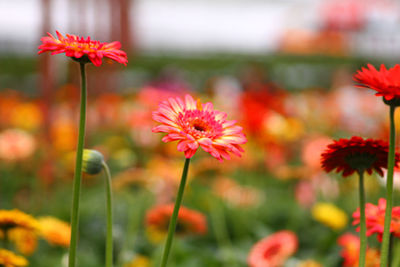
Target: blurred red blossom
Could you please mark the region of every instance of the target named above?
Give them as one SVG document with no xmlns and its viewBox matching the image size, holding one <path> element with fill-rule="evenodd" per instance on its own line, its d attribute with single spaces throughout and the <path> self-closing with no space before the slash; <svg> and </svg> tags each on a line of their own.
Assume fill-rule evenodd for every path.
<svg viewBox="0 0 400 267">
<path fill-rule="evenodd" d="M 276 267 L 283 266 L 285 261 L 292 255 L 297 251 L 298 245 L 298 239 L 296 235 L 292 232 L 287 230 L 283 230 L 268 236 L 255 244 L 252 248 L 248 256 L 247 262 L 250 267 Z"/>
<path fill-rule="evenodd" d="M 368 203 L 365 205 L 367 236 L 369 236 L 376 233 L 378 241 L 381 242 L 384 228 L 384 224 L 386 205 L 386 201 L 384 198 L 380 198 L 377 205 L 371 204 L 373 203 Z M 390 233 L 397 237 L 400 237 L 400 206 L 392 207 L 392 216 L 390 228 Z M 356 225 L 360 223 L 360 212 L 358 207 L 352 216 L 354 220 L 352 225 Z M 359 231 L 359 228 L 356 230 Z"/>
</svg>

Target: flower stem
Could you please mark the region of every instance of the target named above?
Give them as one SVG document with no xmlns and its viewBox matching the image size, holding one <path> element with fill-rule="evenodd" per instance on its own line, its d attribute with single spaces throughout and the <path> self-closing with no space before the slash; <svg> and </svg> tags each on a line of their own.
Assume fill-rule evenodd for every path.
<svg viewBox="0 0 400 267">
<path fill-rule="evenodd" d="M 186 158 L 180 183 L 177 196 L 176 199 L 172 216 L 170 221 L 168 230 L 168 234 L 164 249 L 162 258 L 161 267 L 165 267 L 167 264 L 169 254 L 173 239 L 174 233 L 176 228 L 179 209 L 182 201 L 185 186 L 187 178 L 188 169 L 190 161 L 190 158 Z"/>
<path fill-rule="evenodd" d="M 393 256 L 394 256 L 392 260 L 391 266 L 397 267 L 395 266 L 400 266 L 400 240 L 396 238 L 397 239 L 394 239 Z"/>
<path fill-rule="evenodd" d="M 78 234 L 79 212 L 79 203 L 81 187 L 82 167 L 82 159 L 83 153 L 85 132 L 86 116 L 86 104 L 87 98 L 86 81 L 85 64 L 80 62 L 81 86 L 81 93 L 80 116 L 78 142 L 76 156 L 75 172 L 73 184 L 73 198 L 72 202 L 71 223 L 71 237 L 69 253 L 68 267 L 75 267 Z"/>
<path fill-rule="evenodd" d="M 387 267 L 388 265 L 389 248 L 390 236 L 390 230 L 392 210 L 393 200 L 393 178 L 395 158 L 395 124 L 394 119 L 395 105 L 390 105 L 390 129 L 389 152 L 388 157 L 387 180 L 386 206 L 384 228 L 382 243 L 381 246 L 381 258 L 380 267 Z"/>
<path fill-rule="evenodd" d="M 106 240 L 106 244 L 105 267 L 112 267 L 113 265 L 113 232 L 112 227 L 113 229 L 112 212 L 112 193 L 111 174 L 108 166 L 103 160 L 102 165 L 104 170 L 106 174 L 106 207 L 107 225 Z"/>
<path fill-rule="evenodd" d="M 366 226 L 365 207 L 365 200 L 364 179 L 364 170 L 361 170 L 357 173 L 359 173 L 359 194 L 360 216 L 360 241 L 359 262 L 359 267 L 363 267 L 365 266 L 365 262 L 367 245 Z"/>
</svg>

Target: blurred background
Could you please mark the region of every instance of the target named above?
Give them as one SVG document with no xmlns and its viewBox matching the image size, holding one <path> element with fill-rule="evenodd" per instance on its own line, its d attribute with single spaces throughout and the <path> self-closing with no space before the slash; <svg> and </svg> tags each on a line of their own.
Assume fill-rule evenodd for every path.
<svg viewBox="0 0 400 267">
<path fill-rule="evenodd" d="M 37 54 L 40 38 L 57 30 L 106 42 L 118 40 L 128 55 L 128 67 L 105 61 L 101 67 L 88 66 L 89 107 L 86 146 L 101 151 L 110 165 L 115 193 L 115 266 L 132 267 L 158 266 L 166 224 L 149 225 L 147 214 L 158 205 L 171 203 L 174 199 L 184 161 L 182 154 L 176 151 L 176 144 L 161 144 L 162 135 L 150 133 L 155 124 L 150 117 L 160 100 L 189 93 L 205 102 L 212 101 L 218 110 L 228 112 L 228 118 L 238 120 L 249 140 L 242 158 L 221 163 L 199 150 L 189 171 L 190 183 L 185 194 L 184 205 L 203 214 L 206 222 L 207 233 L 186 232 L 177 238 L 170 266 L 200 267 L 207 266 L 247 266 L 246 259 L 251 247 L 259 240 L 279 230 L 287 229 L 296 233 L 300 244 L 297 252 L 286 262 L 287 266 L 319 266 L 306 264 L 311 261 L 322 266 L 343 266 L 337 238 L 347 231 L 355 233 L 355 226 L 351 226 L 351 215 L 358 206 L 356 177 L 343 178 L 335 174 L 325 174 L 320 167 L 320 154 L 332 139 L 360 136 L 387 139 L 388 133 L 387 109 L 371 90 L 354 88 L 352 74 L 366 64 L 393 66 L 400 55 L 400 5 L 398 1 L 366 0 L 294 0 L 272 1 L 250 0 L 16 0 L 12 1 L 0 0 L 0 209 L 17 208 L 35 216 L 51 215 L 69 222 L 79 108 L 79 74 L 77 64 L 63 55 Z M 81 266 L 101 266 L 103 260 L 105 225 L 104 177 L 85 175 L 82 196 L 79 261 Z M 31 266 L 64 266 L 67 250 L 39 242 L 27 255 Z M 383 179 L 373 175 L 367 179 L 367 201 L 375 204 L 383 195 Z M 328 202 L 344 213 L 344 220 L 329 215 L 326 221 L 312 213 L 314 205 Z M 375 238 L 370 238 L 372 248 L 378 244 Z"/>
</svg>

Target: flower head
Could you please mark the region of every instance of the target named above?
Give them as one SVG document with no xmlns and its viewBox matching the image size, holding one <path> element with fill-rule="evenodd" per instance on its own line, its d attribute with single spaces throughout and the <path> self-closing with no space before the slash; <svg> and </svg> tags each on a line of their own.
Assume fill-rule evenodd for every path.
<svg viewBox="0 0 400 267">
<path fill-rule="evenodd" d="M 18 210 L 14 209 L 15 210 L 0 210 L 0 229 L 6 231 L 7 231 L 16 227 L 18 227 L 31 230 L 36 230 L 39 228 L 39 224 L 37 220 L 33 217 L 32 216 Z"/>
<path fill-rule="evenodd" d="M 181 207 L 178 214 L 177 233 L 178 235 L 197 234 L 205 234 L 207 231 L 207 225 L 205 216 L 200 212 L 183 207 Z M 157 206 L 148 211 L 146 215 L 146 224 L 159 232 L 167 233 L 168 229 L 169 222 L 171 218 L 173 212 L 174 206 L 173 204 L 166 204 Z"/>
<path fill-rule="evenodd" d="M 153 119 L 162 124 L 151 129 L 154 132 L 162 132 L 169 133 L 161 140 L 165 142 L 178 141 L 178 150 L 185 153 L 185 158 L 191 158 L 200 146 L 207 152 L 219 160 L 230 159 L 229 151 L 239 157 L 244 150 L 239 145 L 248 142 L 245 136 L 242 132 L 242 127 L 235 125 L 236 121 L 230 121 L 226 120 L 227 114 L 213 109 L 212 103 L 201 104 L 200 101 L 195 101 L 190 95 L 186 95 L 185 101 L 179 98 L 170 98 L 166 101 L 161 102 L 157 111 L 153 112 Z"/>
<path fill-rule="evenodd" d="M 388 145 L 385 141 L 370 139 L 364 139 L 360 137 L 354 136 L 350 139 L 340 139 L 327 146 L 327 150 L 321 154 L 321 161 L 322 167 L 327 173 L 335 169 L 339 172 L 343 171 L 342 175 L 345 177 L 350 175 L 357 171 L 364 170 L 371 174 L 373 170 L 377 171 L 379 175 L 383 176 L 383 172 L 382 169 L 387 167 L 388 153 Z M 397 164 L 400 158 L 399 154 L 396 153 L 395 159 Z"/>
<path fill-rule="evenodd" d="M 382 198 L 378 200 L 378 206 L 371 203 L 368 203 L 365 205 L 367 236 L 369 236 L 376 233 L 378 241 L 381 242 L 384 228 L 384 224 L 386 205 L 386 200 Z M 390 233 L 397 237 L 400 237 L 400 206 L 396 206 L 398 207 L 393 207 L 392 212 L 392 216 L 390 227 Z M 360 223 L 360 213 L 359 208 L 353 213 L 353 225 L 356 225 Z"/>
<path fill-rule="evenodd" d="M 354 80 L 360 84 L 357 86 L 364 88 L 369 88 L 377 91 L 376 96 L 383 96 L 385 100 L 390 100 L 400 97 L 400 65 L 396 65 L 392 68 L 388 69 L 382 64 L 379 71 L 375 69 L 374 65 L 368 64 L 367 67 L 369 68 L 363 68 L 354 75 Z"/>
<path fill-rule="evenodd" d="M 21 267 L 26 266 L 28 265 L 28 261 L 23 257 L 15 255 L 13 252 L 4 249 L 0 249 L 0 266 L 9 267 Z"/>
<path fill-rule="evenodd" d="M 334 205 L 330 203 L 318 203 L 312 207 L 312 215 L 314 219 L 331 228 L 335 230 L 339 230 L 343 228 L 347 225 L 348 221 L 348 218 L 345 212 Z"/>
<path fill-rule="evenodd" d="M 337 242 L 342 248 L 341 255 L 344 260 L 343 263 L 343 267 L 359 267 L 359 260 L 360 238 L 350 233 L 346 233 L 341 235 L 337 241 Z M 371 248 L 367 248 L 366 253 L 366 267 L 378 267 L 380 262 L 379 258 L 380 258 L 379 252 L 376 250 Z"/>
<path fill-rule="evenodd" d="M 297 251 L 298 243 L 297 237 L 294 233 L 290 231 L 284 230 L 285 231 L 280 231 L 268 236 L 255 244 L 252 248 L 248 256 L 247 260 L 249 267 L 276 267 L 283 266 L 287 258 L 288 258 Z"/>
<path fill-rule="evenodd" d="M 22 227 L 17 227 L 10 230 L 9 229 L 8 236 L 9 240 L 13 242 L 14 243 L 17 250 L 21 253 L 25 255 L 30 255 L 35 251 L 37 247 L 38 241 L 37 233 L 36 232 L 29 229 L 21 228 Z"/>
<path fill-rule="evenodd" d="M 49 51 L 52 55 L 61 53 L 65 53 L 67 56 L 84 63 L 92 62 L 96 66 L 100 66 L 102 63 L 102 58 L 105 57 L 112 59 L 119 63 L 126 65 L 128 61 L 126 53 L 124 51 L 120 50 L 121 46 L 120 42 L 116 41 L 111 43 L 102 43 L 87 37 L 86 41 L 83 37 L 67 34 L 65 37 L 57 31 L 56 31 L 58 39 L 49 33 L 47 34 L 50 36 L 41 37 L 42 44 L 37 48 L 41 51 L 37 53 L 40 54 Z"/>
<path fill-rule="evenodd" d="M 40 225 L 39 234 L 42 237 L 51 244 L 60 246 L 65 247 L 69 247 L 70 243 L 71 228 L 69 224 L 56 218 L 50 217 L 42 217 L 38 219 Z"/>
</svg>

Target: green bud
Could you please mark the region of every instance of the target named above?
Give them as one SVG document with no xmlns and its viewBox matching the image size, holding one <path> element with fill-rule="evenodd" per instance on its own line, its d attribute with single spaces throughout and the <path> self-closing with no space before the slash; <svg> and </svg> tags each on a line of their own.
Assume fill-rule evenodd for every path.
<svg viewBox="0 0 400 267">
<path fill-rule="evenodd" d="M 88 149 L 84 149 L 83 154 L 83 160 L 82 171 L 88 174 L 93 174 L 91 175 L 97 174 L 101 172 L 103 167 L 102 165 L 104 161 L 104 159 L 103 155 L 99 152 L 95 150 Z"/>
</svg>

